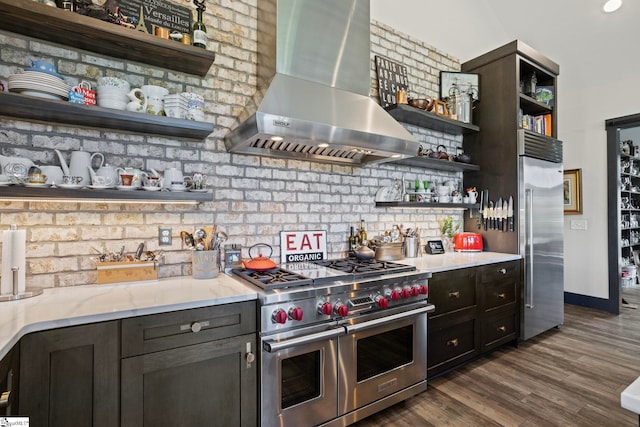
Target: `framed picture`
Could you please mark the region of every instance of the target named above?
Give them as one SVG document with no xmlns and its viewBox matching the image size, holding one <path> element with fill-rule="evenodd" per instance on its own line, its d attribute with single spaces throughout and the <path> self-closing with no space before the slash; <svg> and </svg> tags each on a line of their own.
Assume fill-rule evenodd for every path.
<svg viewBox="0 0 640 427">
<path fill-rule="evenodd" d="M 432 112 L 439 115 L 445 116 L 448 114 L 447 111 L 446 105 L 443 101 L 437 100 L 433 100 L 433 105 Z"/>
<path fill-rule="evenodd" d="M 479 75 L 474 73 L 451 72 L 445 71 L 440 71 L 440 98 L 443 99 L 450 96 L 451 87 L 457 87 L 464 92 L 473 94 L 473 101 L 479 101 Z"/>
<path fill-rule="evenodd" d="M 564 214 L 582 214 L 581 177 L 581 169 L 564 170 L 563 192 L 564 208 Z"/>
</svg>

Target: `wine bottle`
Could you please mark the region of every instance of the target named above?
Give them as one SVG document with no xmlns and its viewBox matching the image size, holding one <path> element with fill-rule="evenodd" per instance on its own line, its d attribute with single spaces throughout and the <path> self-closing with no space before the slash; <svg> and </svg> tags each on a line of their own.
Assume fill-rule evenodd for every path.
<svg viewBox="0 0 640 427">
<path fill-rule="evenodd" d="M 363 246 L 367 244 L 367 233 L 365 227 L 365 223 L 364 219 L 361 219 L 361 223 L 360 227 L 359 234 L 360 245 L 364 245 Z"/>
<path fill-rule="evenodd" d="M 196 5 L 197 14 L 197 18 L 193 25 L 193 46 L 201 48 L 206 49 L 207 43 L 206 27 L 203 21 L 203 13 L 205 9 L 204 1 L 194 0 L 194 4 Z"/>
<path fill-rule="evenodd" d="M 352 226 L 350 227 L 349 244 L 349 251 L 354 251 L 357 247 L 357 241 L 356 236 L 354 232 L 354 227 Z"/>
</svg>

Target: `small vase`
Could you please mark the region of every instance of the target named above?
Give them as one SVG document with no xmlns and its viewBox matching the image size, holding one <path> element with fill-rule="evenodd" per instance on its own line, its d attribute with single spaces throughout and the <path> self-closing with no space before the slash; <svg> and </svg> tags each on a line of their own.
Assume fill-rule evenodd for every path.
<svg viewBox="0 0 640 427">
<path fill-rule="evenodd" d="M 452 252 L 454 251 L 454 247 L 452 239 L 448 237 L 444 236 L 442 236 L 443 245 L 445 252 Z"/>
</svg>

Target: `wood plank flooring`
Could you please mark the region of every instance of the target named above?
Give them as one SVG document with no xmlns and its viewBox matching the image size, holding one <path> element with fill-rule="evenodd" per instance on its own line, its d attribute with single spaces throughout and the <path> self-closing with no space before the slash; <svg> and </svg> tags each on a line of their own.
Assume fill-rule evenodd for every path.
<svg viewBox="0 0 640 427">
<path fill-rule="evenodd" d="M 357 423 L 354 427 L 478 426 L 523 426 L 608 426 L 615 427 L 638 426 L 638 416 L 620 407 L 620 393 L 640 375 L 640 309 L 623 308 L 619 316 L 571 305 L 565 305 L 565 324 L 521 343 L 518 347 L 506 346 L 461 368 L 429 382 L 427 391 Z M 640 289 L 624 292 L 627 302 L 640 305 Z"/>
</svg>

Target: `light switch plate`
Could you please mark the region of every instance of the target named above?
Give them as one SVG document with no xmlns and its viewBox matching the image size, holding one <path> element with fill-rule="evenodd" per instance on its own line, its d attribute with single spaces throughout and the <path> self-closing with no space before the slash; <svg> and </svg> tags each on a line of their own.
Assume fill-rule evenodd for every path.
<svg viewBox="0 0 640 427">
<path fill-rule="evenodd" d="M 570 223 L 570 228 L 573 230 L 587 230 L 587 220 L 582 219 L 584 220 L 571 220 Z"/>
</svg>

